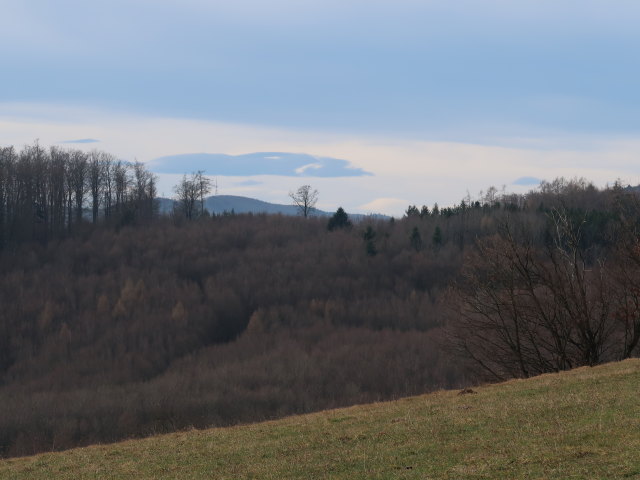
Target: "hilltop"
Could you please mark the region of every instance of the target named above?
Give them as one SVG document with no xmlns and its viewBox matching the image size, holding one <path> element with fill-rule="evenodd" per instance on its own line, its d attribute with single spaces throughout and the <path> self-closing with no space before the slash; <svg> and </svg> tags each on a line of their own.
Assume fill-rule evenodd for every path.
<svg viewBox="0 0 640 480">
<path fill-rule="evenodd" d="M 298 216 L 300 213 L 297 207 L 291 204 L 282 204 L 272 203 L 253 198 L 234 195 L 215 195 L 205 198 L 205 208 L 212 214 L 219 215 L 232 212 L 236 214 L 252 213 L 253 214 L 277 214 L 293 216 Z M 175 200 L 162 197 L 157 198 L 160 213 L 167 214 L 173 211 Z M 348 213 L 351 220 L 360 221 L 368 218 L 373 219 L 390 219 L 387 215 L 376 213 L 366 215 L 355 213 Z M 311 210 L 313 216 L 322 217 L 328 217 L 334 214 L 332 213 L 315 208 Z"/>
<path fill-rule="evenodd" d="M 248 197 L 232 195 L 216 195 L 205 198 L 205 207 L 210 213 L 219 215 L 232 212 L 238 214 L 248 213 L 259 214 L 261 213 L 289 215 L 293 216 L 298 215 L 298 208 L 291 204 L 275 204 Z M 158 200 L 161 213 L 169 213 L 174 209 L 175 200 L 161 197 L 156 200 Z M 314 215 L 319 216 L 329 216 L 331 213 L 316 209 L 314 209 Z"/>
<path fill-rule="evenodd" d="M 24 479 L 133 478 L 175 478 L 258 479 L 311 478 L 351 479 L 416 478 L 424 479 L 483 478 L 607 479 L 640 478 L 640 404 L 637 397 L 640 380 L 640 359 L 626 361 L 478 387 L 464 396 L 457 391 L 445 391 L 387 402 L 327 411 L 250 425 L 198 431 L 194 430 L 113 444 L 0 461 L 0 478 Z"/>
</svg>

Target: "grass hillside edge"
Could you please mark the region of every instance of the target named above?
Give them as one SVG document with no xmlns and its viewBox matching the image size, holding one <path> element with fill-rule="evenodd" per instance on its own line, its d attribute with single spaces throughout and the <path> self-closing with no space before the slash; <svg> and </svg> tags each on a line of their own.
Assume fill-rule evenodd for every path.
<svg viewBox="0 0 640 480">
<path fill-rule="evenodd" d="M 0 461 L 0 479 L 30 479 L 132 478 L 139 479 L 173 478 L 260 479 L 306 478 L 355 479 L 419 478 L 423 479 L 502 478 L 587 479 L 640 479 L 640 359 L 631 360 L 474 388 L 472 393 L 446 391 L 389 402 L 363 405 L 236 427 L 189 431 L 136 440 Z"/>
</svg>

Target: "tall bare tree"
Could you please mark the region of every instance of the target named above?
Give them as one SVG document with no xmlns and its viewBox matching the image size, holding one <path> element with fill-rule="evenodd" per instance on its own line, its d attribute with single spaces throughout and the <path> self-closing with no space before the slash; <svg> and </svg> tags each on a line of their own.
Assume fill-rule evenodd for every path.
<svg viewBox="0 0 640 480">
<path fill-rule="evenodd" d="M 76 150 L 71 153 L 70 160 L 68 185 L 73 194 L 75 209 L 75 222 L 80 223 L 82 219 L 85 197 L 88 185 L 88 161 L 87 154 L 78 150 Z"/>
<path fill-rule="evenodd" d="M 85 209 L 91 212 L 93 223 L 98 223 L 100 215 L 106 219 L 117 213 L 122 221 L 127 216 L 126 222 L 155 216 L 156 178 L 140 164 L 131 167 L 108 153 L 96 151 L 89 154 L 76 150 L 68 150 L 55 147 L 44 149 L 36 142 L 17 153 L 12 147 L 0 148 L 0 248 L 11 242 L 35 240 L 45 241 L 64 232 L 69 232 L 82 222 Z"/>
<path fill-rule="evenodd" d="M 309 185 L 303 185 L 295 192 L 290 192 L 289 195 L 300 214 L 306 218 L 314 211 L 318 198 L 318 191 L 314 189 Z"/>
<path fill-rule="evenodd" d="M 92 203 L 92 223 L 97 223 L 102 194 L 105 164 L 102 153 L 97 151 L 93 151 L 89 154 L 88 165 L 88 185 Z"/>
<path fill-rule="evenodd" d="M 205 211 L 205 197 L 211 192 L 212 184 L 210 179 L 204 175 L 204 171 L 198 171 L 188 176 L 185 174 L 179 184 L 174 187 L 174 191 L 176 195 L 175 199 L 177 203 L 175 208 L 180 215 L 190 219 L 203 215 Z M 199 203 L 199 211 L 196 209 Z"/>
<path fill-rule="evenodd" d="M 197 190 L 200 203 L 200 215 L 204 215 L 205 209 L 205 199 L 207 195 L 211 192 L 212 188 L 212 183 L 210 179 L 204 175 L 204 171 L 200 170 L 193 175 L 193 181 L 195 182 Z"/>
<path fill-rule="evenodd" d="M 113 172 L 115 187 L 115 208 L 116 212 L 121 213 L 127 200 L 127 195 L 131 185 L 131 180 L 128 174 L 130 165 L 121 161 L 117 161 L 113 167 Z"/>
<path fill-rule="evenodd" d="M 178 214 L 187 218 L 188 219 L 193 219 L 196 214 L 196 206 L 199 196 L 199 191 L 198 184 L 190 177 L 183 175 L 182 179 L 174 188 L 176 204 L 175 203 L 175 208 Z"/>
</svg>

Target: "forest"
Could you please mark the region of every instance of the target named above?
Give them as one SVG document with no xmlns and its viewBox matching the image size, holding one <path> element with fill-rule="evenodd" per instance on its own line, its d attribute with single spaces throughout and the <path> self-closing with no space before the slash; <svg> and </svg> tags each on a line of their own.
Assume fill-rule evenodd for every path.
<svg viewBox="0 0 640 480">
<path fill-rule="evenodd" d="M 477 199 L 467 198 L 449 208 L 408 206 L 403 219 L 350 221 L 342 208 L 331 218 L 271 215 L 210 215 L 198 207 L 198 175 L 175 190 L 193 187 L 188 209 L 178 208 L 170 215 L 160 215 L 155 206 L 155 178 L 140 164 L 127 164 L 106 153 L 42 148 L 36 144 L 18 151 L 11 147 L 0 149 L 0 456 L 16 456 L 183 429 L 235 424 L 470 385 L 476 382 L 528 376 L 637 356 L 640 337 L 640 203 L 637 191 L 616 183 L 602 190 L 583 179 L 549 181 L 524 195 L 501 193 L 492 187 Z"/>
</svg>

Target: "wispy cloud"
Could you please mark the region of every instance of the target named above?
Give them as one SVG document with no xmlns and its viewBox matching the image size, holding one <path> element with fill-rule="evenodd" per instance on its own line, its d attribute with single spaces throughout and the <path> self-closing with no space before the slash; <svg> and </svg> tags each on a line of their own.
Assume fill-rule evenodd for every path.
<svg viewBox="0 0 640 480">
<path fill-rule="evenodd" d="M 367 203 L 357 206 L 357 210 L 369 213 L 388 212 L 395 212 L 397 214 L 407 208 L 410 202 L 404 199 L 398 198 L 377 198 Z"/>
<path fill-rule="evenodd" d="M 296 174 L 300 175 L 304 175 L 306 171 L 311 170 L 323 169 L 323 165 L 320 163 L 309 163 L 311 164 L 307 164 L 295 169 Z"/>
<path fill-rule="evenodd" d="M 259 181 L 250 179 L 248 180 L 240 181 L 235 183 L 234 185 L 237 186 L 244 187 L 251 186 L 255 186 L 262 185 L 264 182 Z"/>
<path fill-rule="evenodd" d="M 85 144 L 96 143 L 100 142 L 100 140 L 89 138 L 83 138 L 85 139 L 68 140 L 62 141 L 57 143 L 72 144 Z"/>
<path fill-rule="evenodd" d="M 534 177 L 521 177 L 512 182 L 513 185 L 530 186 L 535 186 L 540 184 L 542 180 L 538 178 Z"/>
</svg>

